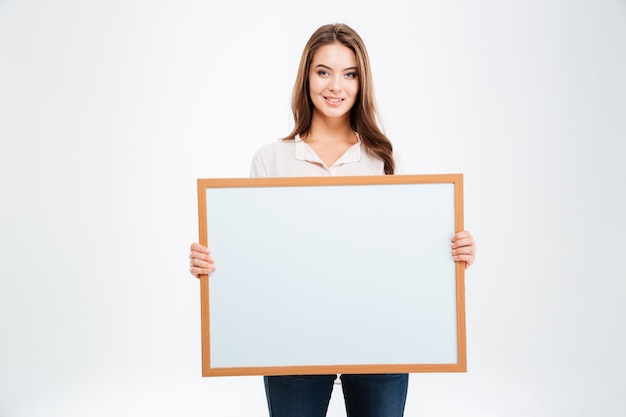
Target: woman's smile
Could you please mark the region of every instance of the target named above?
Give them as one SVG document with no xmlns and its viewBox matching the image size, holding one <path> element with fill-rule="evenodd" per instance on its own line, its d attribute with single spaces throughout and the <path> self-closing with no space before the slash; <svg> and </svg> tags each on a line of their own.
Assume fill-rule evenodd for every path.
<svg viewBox="0 0 626 417">
<path fill-rule="evenodd" d="M 324 98 L 328 104 L 334 107 L 338 107 L 339 106 L 343 103 L 344 99 L 342 98 L 332 97 L 328 96 L 324 96 Z"/>
</svg>

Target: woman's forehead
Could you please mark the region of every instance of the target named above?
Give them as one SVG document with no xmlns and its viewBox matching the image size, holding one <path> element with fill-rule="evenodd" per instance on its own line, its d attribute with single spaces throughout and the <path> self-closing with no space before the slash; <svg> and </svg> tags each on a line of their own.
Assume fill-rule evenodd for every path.
<svg viewBox="0 0 626 417">
<path fill-rule="evenodd" d="M 355 67 L 357 66 L 357 60 L 355 54 L 351 49 L 340 43 L 334 43 L 321 46 L 314 54 L 312 60 L 312 66 L 320 65 L 324 65 L 334 69 L 345 69 Z"/>
</svg>

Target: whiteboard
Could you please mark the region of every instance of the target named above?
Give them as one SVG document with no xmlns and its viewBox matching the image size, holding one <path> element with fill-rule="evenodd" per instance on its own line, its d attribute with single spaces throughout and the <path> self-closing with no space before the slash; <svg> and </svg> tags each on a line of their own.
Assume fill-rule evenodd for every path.
<svg viewBox="0 0 626 417">
<path fill-rule="evenodd" d="M 450 237 L 462 228 L 462 174 L 339 177 L 198 179 L 200 243 L 210 247 L 218 269 L 209 277 L 201 277 L 202 376 L 412 372 L 462 372 L 466 370 L 463 265 L 453 262 Z"/>
</svg>

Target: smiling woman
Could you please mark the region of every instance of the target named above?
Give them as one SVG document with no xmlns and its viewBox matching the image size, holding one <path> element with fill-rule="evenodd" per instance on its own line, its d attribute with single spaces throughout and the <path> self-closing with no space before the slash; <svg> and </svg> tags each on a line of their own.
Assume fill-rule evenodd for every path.
<svg viewBox="0 0 626 417">
<path fill-rule="evenodd" d="M 403 173 L 396 159 L 391 142 L 378 126 L 369 58 L 363 41 L 353 29 L 344 24 L 329 24 L 321 27 L 312 34 L 303 51 L 292 97 L 292 109 L 295 123 L 292 131 L 287 137 L 261 147 L 254 155 L 251 168 L 251 177 L 357 176 L 370 175 L 390 175 Z M 348 416 L 371 417 L 399 417 L 403 415 L 408 385 L 408 373 L 395 374 L 340 375 Z M 326 415 L 336 375 L 303 375 L 299 376 L 265 376 L 266 394 L 270 415 L 274 417 L 300 416 L 321 417 Z M 455 261 L 464 263 L 466 267 L 473 263 L 475 250 L 474 240 L 469 232 L 461 231 L 453 236 L 451 245 L 452 255 Z M 190 254 L 190 272 L 197 277 L 215 272 L 215 261 L 206 247 L 193 242 Z"/>
<path fill-rule="evenodd" d="M 370 61 L 364 42 L 357 32 L 345 24 L 324 25 L 312 34 L 303 51 L 293 91 L 292 103 L 295 125 L 292 131 L 284 140 L 295 140 L 302 139 L 325 153 L 333 163 L 338 161 L 330 148 L 335 144 L 337 153 L 348 144 L 354 145 L 358 141 L 379 160 L 383 162 L 383 174 L 392 175 L 396 165 L 391 142 L 381 130 L 377 122 L 377 113 L 374 95 Z M 317 163 L 325 163 L 324 158 L 320 159 Z M 333 166 L 324 164 L 327 168 Z"/>
</svg>

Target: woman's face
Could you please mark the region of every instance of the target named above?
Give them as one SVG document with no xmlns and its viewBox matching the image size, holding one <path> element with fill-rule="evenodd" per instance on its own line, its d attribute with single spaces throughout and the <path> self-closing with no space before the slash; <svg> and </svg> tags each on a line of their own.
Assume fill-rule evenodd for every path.
<svg viewBox="0 0 626 417">
<path fill-rule="evenodd" d="M 359 89 L 358 73 L 356 57 L 352 50 L 338 42 L 320 47 L 314 55 L 311 63 L 309 75 L 309 86 L 310 96 L 314 106 L 314 114 L 332 118 L 349 117 L 349 112 L 358 97 Z"/>
</svg>

